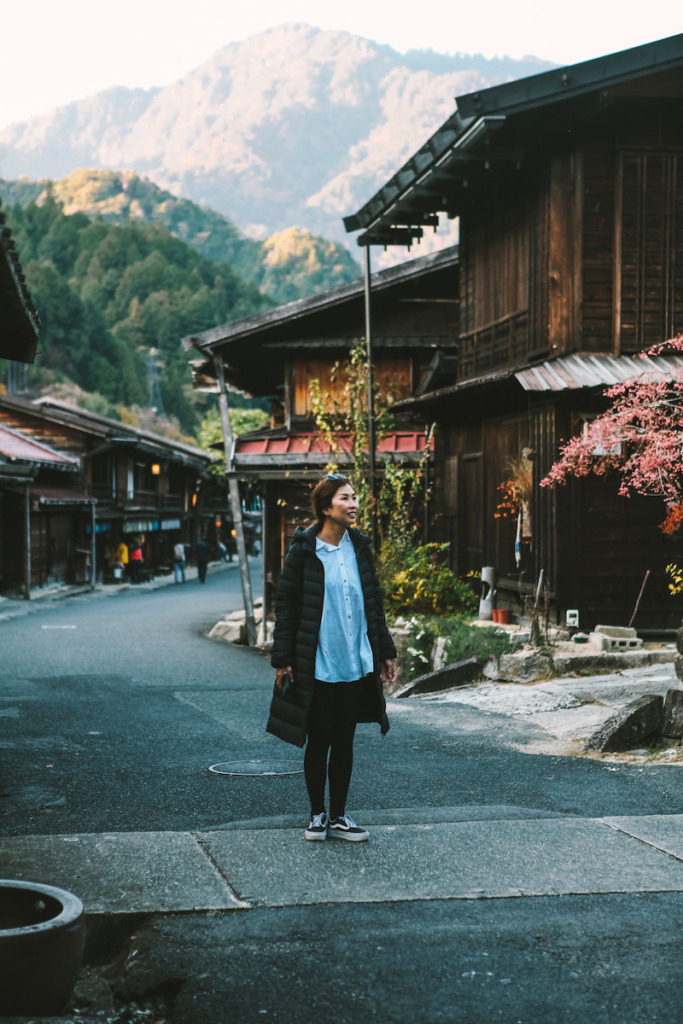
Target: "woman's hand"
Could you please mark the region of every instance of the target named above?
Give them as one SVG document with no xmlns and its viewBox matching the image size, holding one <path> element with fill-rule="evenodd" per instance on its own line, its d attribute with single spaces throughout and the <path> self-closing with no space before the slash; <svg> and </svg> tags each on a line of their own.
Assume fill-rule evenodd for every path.
<svg viewBox="0 0 683 1024">
<path fill-rule="evenodd" d="M 392 683 L 395 681 L 397 673 L 397 660 L 395 659 L 388 659 L 382 662 L 380 672 L 382 680 L 386 683 Z"/>
<path fill-rule="evenodd" d="M 293 670 L 291 666 L 281 667 L 276 669 L 276 677 L 275 684 L 278 690 L 282 690 L 282 681 L 284 676 L 289 676 L 291 682 L 293 682 Z"/>
</svg>

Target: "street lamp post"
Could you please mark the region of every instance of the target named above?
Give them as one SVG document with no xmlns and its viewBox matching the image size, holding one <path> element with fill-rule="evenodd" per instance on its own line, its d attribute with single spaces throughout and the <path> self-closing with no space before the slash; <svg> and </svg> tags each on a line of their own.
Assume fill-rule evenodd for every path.
<svg viewBox="0 0 683 1024">
<path fill-rule="evenodd" d="M 368 384 L 367 402 L 368 406 L 368 454 L 371 512 L 372 536 L 373 550 L 377 553 L 378 539 L 376 499 L 376 446 L 374 400 L 373 344 L 372 342 L 371 289 L 371 260 L 370 245 L 365 245 L 364 279 L 365 311 L 365 330 Z"/>
</svg>

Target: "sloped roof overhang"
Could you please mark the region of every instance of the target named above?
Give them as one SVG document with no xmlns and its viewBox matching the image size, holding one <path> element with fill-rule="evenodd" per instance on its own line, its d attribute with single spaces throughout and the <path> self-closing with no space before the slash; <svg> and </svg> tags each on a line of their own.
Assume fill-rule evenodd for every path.
<svg viewBox="0 0 683 1024">
<path fill-rule="evenodd" d="M 27 285 L 19 260 L 10 228 L 6 225 L 5 212 L 0 211 L 0 306 L 2 310 L 2 330 L 0 334 L 0 358 L 31 364 L 35 360 L 40 325 L 40 321 Z"/>
<path fill-rule="evenodd" d="M 81 493 L 68 491 L 64 489 L 37 487 L 31 487 L 29 491 L 30 498 L 40 506 L 49 507 L 78 507 L 93 506 L 97 504 L 97 499 Z"/>
<path fill-rule="evenodd" d="M 0 424 L 0 462 L 18 463 L 30 463 L 38 467 L 43 466 L 58 470 L 75 471 L 79 469 L 79 460 L 65 455 L 45 444 L 24 435 L 20 432 Z"/>
<path fill-rule="evenodd" d="M 194 390 L 217 391 L 213 353 L 223 358 L 227 383 L 235 390 L 270 395 L 281 381 L 286 349 L 320 348 L 347 350 L 355 338 L 364 334 L 364 280 L 358 280 L 182 339 L 184 349 L 198 351 L 203 358 L 191 360 Z M 434 294 L 459 264 L 458 246 L 445 249 L 371 274 L 371 289 L 375 301 L 398 302 L 457 302 L 451 288 L 448 296 Z M 394 328 L 392 335 L 375 326 L 375 348 L 421 347 L 433 349 L 449 344 L 453 340 L 450 336 L 407 333 L 402 337 Z M 244 382 L 247 364 L 253 368 Z M 259 386 L 257 391 L 250 390 L 246 385 Z"/>
<path fill-rule="evenodd" d="M 207 452 L 180 441 L 167 438 L 139 428 L 130 426 L 50 397 L 44 397 L 30 403 L 3 395 L 0 405 L 5 404 L 28 414 L 39 414 L 48 422 L 53 421 L 73 428 L 103 442 L 95 452 L 99 453 L 107 448 L 127 447 L 172 462 L 181 463 L 199 469 L 205 468 L 216 458 Z M 89 457 L 96 453 L 88 452 Z"/>
<path fill-rule="evenodd" d="M 658 377 L 670 376 L 671 372 L 683 370 L 683 355 L 643 356 L 615 356 L 586 353 L 575 353 L 520 369 L 509 368 L 448 386 L 420 396 L 415 396 L 396 402 L 394 406 L 396 412 L 415 413 L 432 410 L 464 394 L 504 386 L 521 388 L 526 393 L 558 394 L 607 387 L 647 375 Z"/>
<path fill-rule="evenodd" d="M 497 175 L 509 173 L 510 166 L 520 173 L 526 154 L 526 145 L 514 131 L 505 130 L 522 115 L 591 94 L 606 96 L 610 90 L 625 82 L 683 67 L 683 33 L 671 37 L 596 59 L 542 73 L 457 98 L 455 112 L 377 193 L 358 212 L 343 219 L 347 232 L 364 230 L 357 240 L 359 245 L 410 245 L 421 238 L 424 223 L 432 224 L 440 212 L 454 217 L 465 200 L 469 182 L 493 182 Z M 535 132 L 529 130 L 529 145 L 536 145 Z"/>
</svg>

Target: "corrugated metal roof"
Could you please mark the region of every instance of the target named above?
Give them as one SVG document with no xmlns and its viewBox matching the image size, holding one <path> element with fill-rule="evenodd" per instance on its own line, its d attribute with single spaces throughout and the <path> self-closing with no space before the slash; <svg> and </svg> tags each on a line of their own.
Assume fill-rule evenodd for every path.
<svg viewBox="0 0 683 1024">
<path fill-rule="evenodd" d="M 515 373 L 515 378 L 526 392 L 577 390 L 584 388 L 605 387 L 648 374 L 666 376 L 683 368 L 683 355 L 653 356 L 615 356 L 578 353 L 551 360 Z"/>
<path fill-rule="evenodd" d="M 46 463 L 63 468 L 74 469 L 78 467 L 78 460 L 66 456 L 49 447 L 5 426 L 0 425 L 0 456 L 12 460 Z"/>
<path fill-rule="evenodd" d="M 98 501 L 93 497 L 84 494 L 63 489 L 39 487 L 29 488 L 29 495 L 42 505 L 51 506 L 96 505 Z"/>
</svg>

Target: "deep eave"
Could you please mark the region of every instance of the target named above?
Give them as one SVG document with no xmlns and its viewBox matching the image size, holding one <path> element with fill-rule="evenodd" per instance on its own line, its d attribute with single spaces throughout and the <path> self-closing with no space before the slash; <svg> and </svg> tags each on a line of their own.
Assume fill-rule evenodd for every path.
<svg viewBox="0 0 683 1024">
<path fill-rule="evenodd" d="M 292 302 L 183 338 L 181 342 L 187 351 L 194 349 L 209 355 L 216 349 L 234 340 L 241 340 L 257 334 L 266 336 L 268 332 L 297 322 L 321 311 L 333 310 L 340 305 L 356 299 L 362 299 L 364 292 L 364 281 L 360 278 L 354 281 L 296 301 Z M 454 246 L 371 274 L 371 287 L 374 293 L 381 293 L 404 282 L 416 280 L 437 270 L 458 263 L 458 247 Z"/>
<path fill-rule="evenodd" d="M 525 152 L 514 133 L 506 130 L 516 117 L 592 94 L 604 94 L 623 83 L 683 67 L 683 33 L 668 38 L 585 62 L 545 72 L 456 98 L 457 109 L 431 137 L 361 209 L 343 220 L 348 232 L 364 230 L 357 240 L 359 245 L 410 245 L 421 238 L 424 224 L 432 225 L 440 212 L 455 217 L 463 197 L 448 188 L 453 181 L 491 181 L 497 173 L 509 173 L 510 168 L 522 170 Z"/>
<path fill-rule="evenodd" d="M 455 401 L 465 393 L 479 391 L 502 385 L 517 387 L 525 392 L 549 395 L 608 387 L 647 375 L 666 377 L 673 370 L 680 372 L 683 368 L 683 355 L 644 356 L 646 355 L 616 356 L 591 353 L 575 353 L 521 368 L 510 367 L 448 386 L 420 396 L 412 396 L 395 403 L 394 409 L 399 413 L 429 413 L 436 408 Z"/>
<path fill-rule="evenodd" d="M 100 441 L 99 451 L 104 444 L 112 448 L 128 445 L 132 449 L 190 465 L 198 469 L 207 467 L 216 458 L 210 454 L 183 442 L 165 438 L 155 434 L 79 408 L 49 397 L 41 398 L 33 402 L 2 394 L 0 398 L 0 423 L 3 406 L 11 411 L 19 418 L 23 415 L 42 420 L 47 424 L 53 423 L 61 425 Z"/>
<path fill-rule="evenodd" d="M 216 391 L 214 354 L 221 355 L 228 387 L 246 394 L 272 398 L 283 385 L 286 364 L 292 353 L 306 350 L 317 355 L 324 349 L 332 361 L 344 355 L 365 332 L 364 281 L 357 281 L 183 339 L 186 349 L 194 348 L 203 358 L 191 361 L 194 389 Z M 373 302 L 373 342 L 376 350 L 428 351 L 428 359 L 434 351 L 454 345 L 455 333 L 449 325 L 450 313 L 440 313 L 430 321 L 420 316 L 418 328 L 414 316 L 395 316 L 397 309 L 415 310 L 419 304 L 427 304 L 442 311 L 457 308 L 458 247 L 455 246 L 372 274 L 371 279 Z"/>
<path fill-rule="evenodd" d="M 4 212 L 0 211 L 0 319 L 3 327 L 0 333 L 0 358 L 27 363 L 33 363 L 36 353 L 40 321 L 27 285 L 11 233 L 10 229 L 6 224 Z"/>
</svg>

